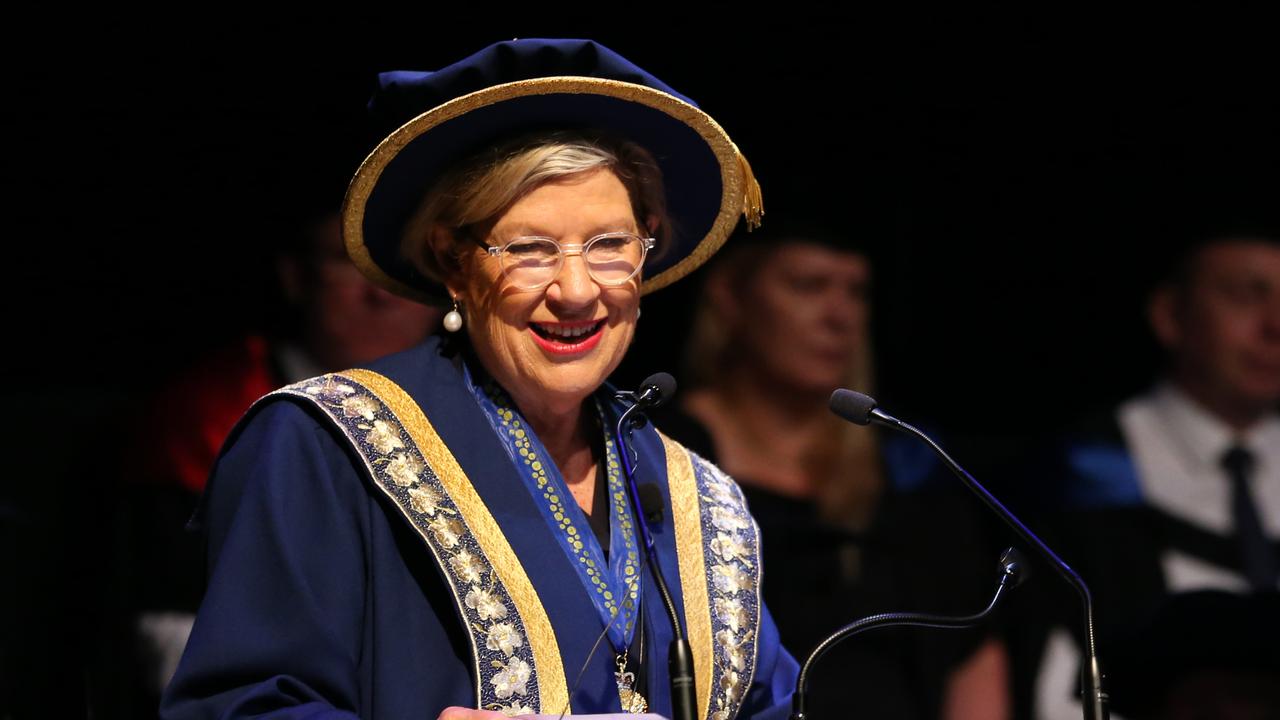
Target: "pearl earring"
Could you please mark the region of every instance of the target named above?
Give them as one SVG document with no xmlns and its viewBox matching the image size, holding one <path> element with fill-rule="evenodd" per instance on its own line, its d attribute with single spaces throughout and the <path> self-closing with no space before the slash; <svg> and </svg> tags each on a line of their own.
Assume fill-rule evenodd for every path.
<svg viewBox="0 0 1280 720">
<path fill-rule="evenodd" d="M 461 329 L 463 323 L 463 319 L 459 309 L 459 303 L 456 297 L 453 301 L 453 308 L 443 317 L 443 327 L 449 332 L 454 333 Z"/>
</svg>

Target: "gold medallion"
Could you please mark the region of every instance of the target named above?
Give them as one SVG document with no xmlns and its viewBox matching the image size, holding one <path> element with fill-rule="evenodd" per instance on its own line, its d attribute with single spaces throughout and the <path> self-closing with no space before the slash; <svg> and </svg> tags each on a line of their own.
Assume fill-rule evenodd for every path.
<svg viewBox="0 0 1280 720">
<path fill-rule="evenodd" d="M 634 674 L 626 670 L 627 664 L 627 653 L 622 654 L 617 656 L 617 670 L 615 674 L 622 710 L 627 713 L 638 714 L 647 712 L 648 708 L 647 700 L 638 692 L 633 689 L 634 683 Z"/>
</svg>

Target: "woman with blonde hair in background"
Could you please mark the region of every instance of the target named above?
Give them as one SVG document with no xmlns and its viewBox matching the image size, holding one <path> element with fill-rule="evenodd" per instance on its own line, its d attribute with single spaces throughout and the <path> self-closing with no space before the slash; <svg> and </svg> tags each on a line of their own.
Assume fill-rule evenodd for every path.
<svg viewBox="0 0 1280 720">
<path fill-rule="evenodd" d="M 662 429 L 719 464 L 740 482 L 761 529 L 767 575 L 764 594 L 778 621 L 783 642 L 801 658 L 836 627 L 869 613 L 906 610 L 968 613 L 981 606 L 993 580 L 994 556 L 983 549 L 970 502 L 930 454 L 902 439 L 846 423 L 827 411 L 827 399 L 837 386 L 872 393 L 874 388 L 870 328 L 871 265 L 866 254 L 845 238 L 815 227 L 787 226 L 771 217 L 770 228 L 734 240 L 709 269 L 687 350 L 687 379 L 680 409 L 656 420 Z M 810 707 L 815 717 L 840 717 L 856 711 L 871 717 L 927 718 L 1008 717 L 1007 669 L 1002 644 L 977 630 L 960 635 L 928 630 L 897 630 L 859 637 L 834 650 L 818 667 L 810 686 Z"/>
</svg>

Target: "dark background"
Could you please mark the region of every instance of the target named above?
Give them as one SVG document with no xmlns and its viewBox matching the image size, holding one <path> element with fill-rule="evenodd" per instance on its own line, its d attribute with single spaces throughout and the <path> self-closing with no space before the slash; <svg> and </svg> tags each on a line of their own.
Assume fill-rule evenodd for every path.
<svg viewBox="0 0 1280 720">
<path fill-rule="evenodd" d="M 438 68 L 496 39 L 540 34 L 594 36 L 694 98 L 727 129 L 754 165 L 772 216 L 805 215 L 847 230 L 875 249 L 879 266 L 877 324 L 882 387 L 903 406 L 970 429 L 1008 411 L 1047 421 L 1132 391 L 1151 374 L 1155 358 L 1140 317 L 1141 288 L 1184 231 L 1215 215 L 1274 213 L 1280 182 L 1280 106 L 1274 84 L 1278 62 L 1262 15 L 1016 16 L 1001 13 L 888 17 L 796 7 L 761 16 L 729 5 L 698 19 L 636 5 L 634 22 L 558 5 L 514 14 L 489 7 L 446 13 L 311 13 L 297 17 L 217 14 L 181 21 L 151 15 L 86 17 L 10 29 L 32 35 L 32 48 L 11 59 L 10 172 L 9 357 L 40 392 L 133 392 L 153 376 L 258 322 L 271 277 L 262 261 L 283 213 L 302 196 L 334 192 L 316 179 L 345 177 L 364 154 L 359 122 L 373 75 L 382 68 Z M 647 302 L 645 328 L 669 345 L 689 295 L 678 287 Z M 637 349 L 662 361 L 669 348 L 649 343 Z"/>
<path fill-rule="evenodd" d="M 58 11 L 42 18 L 12 18 L 6 33 L 7 277 L 5 292 L 13 461 L 0 500 L 23 512 L 20 530 L 1 540 L 21 582 L 3 591 L 8 616 L 42 605 L 44 621 L 71 623 L 46 637 L 62 642 L 75 635 L 76 614 L 93 606 L 92 577 L 67 579 L 95 540 L 94 505 L 112 481 L 110 442 L 142 395 L 173 369 L 264 321 L 263 305 L 272 297 L 267 249 L 297 204 L 340 187 L 363 155 L 359 124 L 374 74 L 381 69 L 437 69 L 495 40 L 539 35 L 592 37 L 622 53 L 695 100 L 727 129 L 756 169 L 770 216 L 802 215 L 845 229 L 871 247 L 878 263 L 875 318 L 880 391 L 896 414 L 940 427 L 978 470 L 999 473 L 1059 425 L 1141 388 L 1159 369 L 1140 311 L 1144 287 L 1185 237 L 1206 222 L 1243 215 L 1274 223 L 1280 191 L 1280 104 L 1273 27 L 1264 14 L 1226 10 L 1011 14 L 996 10 L 943 14 L 835 11 L 795 2 L 752 13 L 740 5 L 666 5 L 542 5 L 519 11 L 473 2 L 474 9 L 381 12 L 363 9 L 267 16 L 211 5 L 188 6 L 181 15 Z M 675 370 L 695 283 L 683 283 L 647 299 L 638 344 L 620 376 L 625 383 L 657 370 Z M 81 673 L 52 650 L 32 661 L 46 660 L 72 689 Z"/>
</svg>

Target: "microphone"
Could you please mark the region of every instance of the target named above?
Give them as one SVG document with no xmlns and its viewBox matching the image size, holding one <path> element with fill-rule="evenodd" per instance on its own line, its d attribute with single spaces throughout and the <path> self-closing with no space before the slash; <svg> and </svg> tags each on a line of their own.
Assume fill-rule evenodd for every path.
<svg viewBox="0 0 1280 720">
<path fill-rule="evenodd" d="M 871 413 L 876 407 L 876 401 L 865 394 L 842 388 L 839 388 L 832 393 L 829 403 L 830 409 L 837 415 L 853 423 L 860 425 L 868 425 L 871 421 Z"/>
<path fill-rule="evenodd" d="M 634 395 L 634 403 L 642 410 L 652 409 L 665 404 L 676 392 L 676 383 L 671 374 L 664 372 L 660 372 L 649 376 L 640 384 L 640 388 Z"/>
<path fill-rule="evenodd" d="M 633 415 L 658 406 L 668 401 L 675 394 L 676 382 L 669 373 L 656 373 L 644 379 L 636 393 L 618 393 L 620 399 L 628 399 L 633 403 L 620 417 L 615 428 L 615 438 L 629 487 L 630 502 L 646 553 L 651 576 L 663 601 L 673 634 L 668 656 L 670 687 L 673 720 L 696 720 L 696 694 L 691 650 L 683 631 L 675 605 L 661 570 L 647 521 L 656 506 L 660 516 L 662 504 L 660 492 L 656 487 L 646 485 L 646 492 L 642 494 L 635 480 L 635 464 L 627 442 L 632 426 L 629 421 Z"/>
<path fill-rule="evenodd" d="M 1021 584 L 1026 578 L 1025 562 L 1016 549 L 1009 547 L 1000 556 L 1001 577 L 992 598 L 985 609 L 969 616 L 955 617 L 913 612 L 883 613 L 862 618 L 838 630 L 818 644 L 805 661 L 798 677 L 792 704 L 793 710 L 789 720 L 806 720 L 805 707 L 809 675 L 816 662 L 839 642 L 868 630 L 882 627 L 909 626 L 949 629 L 960 629 L 974 626 L 991 614 L 998 606 L 1005 593 Z"/>
<path fill-rule="evenodd" d="M 878 409 L 876 401 L 868 395 L 847 389 L 840 388 L 834 391 L 829 402 L 829 408 L 837 415 L 855 424 L 867 426 L 873 422 L 900 429 L 903 423 L 899 420 Z"/>
<path fill-rule="evenodd" d="M 864 394 L 845 389 L 837 389 L 832 395 L 829 406 L 835 414 L 856 424 L 865 425 L 874 422 L 913 436 L 926 443 L 953 473 L 993 512 L 998 516 L 1021 538 L 1034 548 L 1066 582 L 1076 590 L 1082 602 L 1085 645 L 1085 660 L 1082 670 L 1082 703 L 1086 720 L 1105 720 L 1109 718 L 1107 693 L 1103 690 L 1103 678 L 1096 647 L 1092 594 L 1083 579 L 1018 518 L 945 452 L 935 441 L 917 428 L 878 409 L 874 399 Z"/>
</svg>

